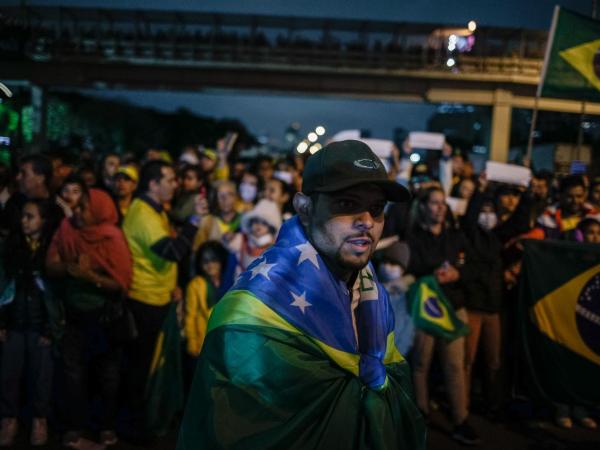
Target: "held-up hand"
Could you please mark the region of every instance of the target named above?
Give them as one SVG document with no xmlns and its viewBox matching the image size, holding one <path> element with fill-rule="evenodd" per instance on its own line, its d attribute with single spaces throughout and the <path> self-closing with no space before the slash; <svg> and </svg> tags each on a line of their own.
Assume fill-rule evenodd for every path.
<svg viewBox="0 0 600 450">
<path fill-rule="evenodd" d="M 439 284 L 444 284 L 451 283 L 460 280 L 460 272 L 453 266 L 449 264 L 445 264 L 434 272 L 434 276 L 435 276 Z"/>
<path fill-rule="evenodd" d="M 73 212 L 69 205 L 60 196 L 56 196 L 56 203 L 62 210 L 66 218 L 70 218 L 73 216 Z"/>
</svg>

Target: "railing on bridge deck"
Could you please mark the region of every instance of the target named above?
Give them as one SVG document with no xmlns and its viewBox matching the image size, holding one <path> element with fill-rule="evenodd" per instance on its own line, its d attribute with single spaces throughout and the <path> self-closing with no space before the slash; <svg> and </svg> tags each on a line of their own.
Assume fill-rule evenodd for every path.
<svg viewBox="0 0 600 450">
<path fill-rule="evenodd" d="M 267 16 L 215 15 L 203 14 L 187 18 L 185 23 L 170 23 L 175 18 L 181 22 L 181 14 L 174 13 L 158 15 L 142 11 L 90 10 L 79 8 L 36 8 L 0 9 L 0 56 L 1 60 L 24 59 L 41 61 L 121 62 L 165 65 L 240 64 L 297 67 L 329 70 L 342 69 L 361 71 L 389 71 L 393 70 L 451 72 L 479 74 L 513 74 L 535 76 L 540 74 L 546 38 L 546 32 L 500 28 L 482 28 L 475 33 L 475 43 L 469 53 L 447 52 L 446 34 L 432 40 L 433 35 L 439 36 L 443 26 L 427 24 L 396 24 L 389 22 L 374 22 L 339 20 L 287 18 L 288 32 L 280 32 L 285 28 L 286 18 Z M 336 34 L 345 35 L 348 39 L 335 38 Z M 456 63 L 448 68 L 449 57 Z M 307 28 L 298 28 L 301 23 L 308 23 Z M 222 24 L 231 24 L 228 32 Z"/>
</svg>

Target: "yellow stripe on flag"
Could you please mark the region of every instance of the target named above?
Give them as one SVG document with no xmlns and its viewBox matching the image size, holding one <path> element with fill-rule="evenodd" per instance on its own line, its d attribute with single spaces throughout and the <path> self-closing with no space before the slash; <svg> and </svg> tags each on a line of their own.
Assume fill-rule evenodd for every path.
<svg viewBox="0 0 600 450">
<path fill-rule="evenodd" d="M 590 82 L 596 89 L 600 90 L 600 81 L 594 69 L 594 57 L 596 53 L 600 48 L 600 38 L 559 52 L 559 55 Z"/>
<path fill-rule="evenodd" d="M 294 334 L 307 336 L 340 367 L 358 376 L 360 355 L 338 350 L 311 336 L 308 336 L 292 325 L 248 291 L 229 291 L 217 304 L 209 320 L 207 333 L 220 326 L 233 325 L 252 325 L 276 328 Z"/>
<path fill-rule="evenodd" d="M 582 339 L 576 323 L 577 306 L 582 290 L 588 281 L 600 272 L 600 265 L 597 265 L 578 275 L 544 297 L 531 308 L 532 319 L 540 331 L 554 341 L 596 364 L 600 365 L 600 356 L 590 349 Z"/>
</svg>

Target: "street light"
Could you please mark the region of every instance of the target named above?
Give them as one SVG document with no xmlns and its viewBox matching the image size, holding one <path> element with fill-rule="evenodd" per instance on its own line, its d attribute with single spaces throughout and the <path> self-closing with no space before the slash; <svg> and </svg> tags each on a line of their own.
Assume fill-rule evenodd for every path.
<svg viewBox="0 0 600 450">
<path fill-rule="evenodd" d="M 455 60 L 453 58 L 449 58 L 446 63 L 447 66 L 449 67 L 453 67 L 455 64 Z"/>
<path fill-rule="evenodd" d="M 477 26 L 476 22 L 473 20 L 472 20 L 468 22 L 468 29 L 470 32 L 474 32 L 476 30 Z"/>
<path fill-rule="evenodd" d="M 308 139 L 309 141 L 314 143 L 315 142 L 318 140 L 318 135 L 314 132 L 312 132 L 308 134 Z"/>
<path fill-rule="evenodd" d="M 322 126 L 317 126 L 315 130 L 316 134 L 319 136 L 320 136 L 324 135 L 326 131 L 324 127 Z"/>
<path fill-rule="evenodd" d="M 313 155 L 323 147 L 321 145 L 317 143 L 317 144 L 312 145 L 309 150 L 310 154 Z"/>
<path fill-rule="evenodd" d="M 298 153 L 305 153 L 308 148 L 308 144 L 304 141 L 303 141 L 298 144 L 296 150 L 297 148 Z"/>
</svg>

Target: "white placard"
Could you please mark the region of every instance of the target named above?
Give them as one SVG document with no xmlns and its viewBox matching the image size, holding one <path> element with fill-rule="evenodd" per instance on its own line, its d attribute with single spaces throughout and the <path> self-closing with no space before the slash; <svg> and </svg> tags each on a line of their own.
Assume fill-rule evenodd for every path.
<svg viewBox="0 0 600 450">
<path fill-rule="evenodd" d="M 486 177 L 488 181 L 493 181 L 526 187 L 529 185 L 532 175 L 530 169 L 522 166 L 491 161 L 487 161 L 486 166 Z"/>
<path fill-rule="evenodd" d="M 331 137 L 329 141 L 334 142 L 346 140 L 360 140 L 361 136 L 361 131 L 359 130 L 342 130 Z"/>
<path fill-rule="evenodd" d="M 440 150 L 442 149 L 445 141 L 445 135 L 440 133 L 426 132 L 410 132 L 408 138 L 409 146 L 413 149 L 419 149 Z"/>
<path fill-rule="evenodd" d="M 363 139 L 358 139 L 368 145 L 373 151 L 380 159 L 386 159 L 391 156 L 394 143 L 390 140 L 379 139 L 367 138 L 361 138 Z"/>
<path fill-rule="evenodd" d="M 453 213 L 457 216 L 461 216 L 465 215 L 467 209 L 468 203 L 466 199 L 459 198 L 455 197 L 447 197 L 446 202 L 450 208 Z"/>
</svg>

